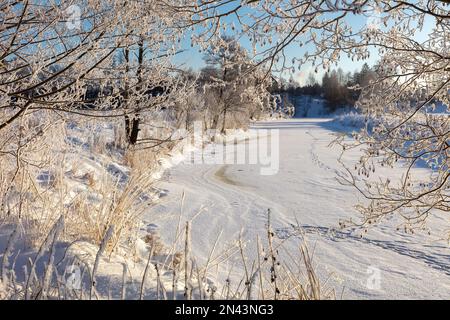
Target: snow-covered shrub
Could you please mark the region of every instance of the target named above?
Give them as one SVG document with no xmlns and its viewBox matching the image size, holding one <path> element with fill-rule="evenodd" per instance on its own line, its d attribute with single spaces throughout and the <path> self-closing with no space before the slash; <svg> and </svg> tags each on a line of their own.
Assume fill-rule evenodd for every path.
<svg viewBox="0 0 450 320">
<path fill-rule="evenodd" d="M 351 128 L 358 129 L 364 128 L 367 122 L 367 116 L 364 115 L 360 113 L 354 112 L 349 112 L 351 113 L 346 113 L 335 116 L 333 121 L 340 126 L 345 127 Z"/>
</svg>

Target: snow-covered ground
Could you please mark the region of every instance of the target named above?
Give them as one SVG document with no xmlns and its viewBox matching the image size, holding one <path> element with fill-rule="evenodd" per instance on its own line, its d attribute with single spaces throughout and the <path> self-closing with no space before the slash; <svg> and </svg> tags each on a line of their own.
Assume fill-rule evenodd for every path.
<svg viewBox="0 0 450 320">
<path fill-rule="evenodd" d="M 354 113 L 332 119 L 316 118 L 266 120 L 254 123 L 251 128 L 262 137 L 267 136 L 267 129 L 279 130 L 279 165 L 275 175 L 261 175 L 261 166 L 249 164 L 191 164 L 186 161 L 186 151 L 193 152 L 197 158 L 201 150 L 191 145 L 177 145 L 150 173 L 161 182 L 143 191 L 151 204 L 156 198 L 156 204 L 144 208 L 141 227 L 141 232 L 133 248 L 122 242 L 117 253 L 102 257 L 97 274 L 97 291 L 102 299 L 109 294 L 116 299 L 123 297 L 134 299 L 139 298 L 141 281 L 149 254 L 149 246 L 145 239 L 150 235 L 161 236 L 164 247 L 154 257 L 153 261 L 168 262 L 173 254 L 183 252 L 183 229 L 172 251 L 178 225 L 183 228 L 185 221 L 192 219 L 192 256 L 200 266 L 204 265 L 218 238 L 213 261 L 209 262 L 207 278 L 220 289 L 228 278 L 233 286 L 238 287 L 244 273 L 241 257 L 235 244 L 241 234 L 249 265 L 257 256 L 256 241 L 257 235 L 266 249 L 267 211 L 271 209 L 271 221 L 277 242 L 284 242 L 279 256 L 288 265 L 291 261 L 286 254 L 300 260 L 299 246 L 306 239 L 309 250 L 314 252 L 313 261 L 320 278 L 327 288 L 334 288 L 337 298 L 391 299 L 406 298 L 450 298 L 450 250 L 447 242 L 439 240 L 446 230 L 450 230 L 449 220 L 433 215 L 429 222 L 431 233 L 407 234 L 395 230 L 398 222 L 394 219 L 372 229 L 361 238 L 359 230 L 340 230 L 338 220 L 358 217 L 353 205 L 362 200 L 354 189 L 340 185 L 334 177 L 341 166 L 337 163 L 338 149 L 328 147 L 335 133 L 360 127 L 364 122 L 363 116 Z M 105 177 L 110 177 L 120 186 L 130 180 L 130 169 L 121 159 L 120 150 L 112 147 L 107 152 L 93 148 L 95 141 L 83 141 L 86 135 L 76 127 L 70 126 L 68 143 L 75 146 L 74 152 L 65 154 L 62 170 L 68 190 L 63 203 L 68 203 L 78 196 L 88 194 L 89 203 L 95 203 L 96 188 L 100 188 Z M 75 257 L 92 266 L 99 247 L 83 240 L 72 244 L 68 241 L 56 244 L 55 259 L 58 270 L 65 272 Z M 31 237 L 25 229 L 9 257 L 20 287 L 24 279 L 24 267 L 37 251 L 24 241 Z M 245 132 L 240 130 L 223 137 L 217 137 L 216 144 L 228 140 L 236 149 L 226 150 L 230 159 L 240 147 L 256 148 L 254 144 L 244 140 Z M 150 267 L 143 297 L 153 299 L 157 297 L 156 271 Z M 0 260 L 7 246 L 8 240 L 15 226 L 7 223 L 0 228 Z M 170 268 L 161 271 L 160 280 L 171 299 L 173 275 Z M 42 275 L 48 256 L 46 252 L 39 260 L 36 269 L 37 275 Z M 111 127 L 98 127 L 100 137 L 112 139 L 113 134 Z M 46 187 L 54 175 L 43 173 L 38 176 L 38 183 Z M 345 160 L 350 162 L 358 160 L 358 151 L 345 154 Z M 183 285 L 181 280 L 177 285 L 177 295 L 182 299 Z M 402 171 L 388 172 L 379 171 L 380 174 L 398 176 Z M 210 161 L 217 155 L 210 152 L 202 158 Z M 417 169 L 419 173 L 427 174 L 425 169 Z M 210 151 L 213 144 L 205 144 Z"/>
<path fill-rule="evenodd" d="M 357 213 L 353 205 L 362 200 L 354 189 L 339 184 L 335 178 L 335 171 L 340 169 L 337 159 L 338 149 L 329 147 L 335 131 L 342 129 L 342 125 L 334 123 L 327 119 L 313 119 L 309 118 L 254 123 L 252 127 L 257 130 L 266 129 L 278 129 L 280 134 L 279 153 L 279 172 L 274 175 L 261 175 L 258 165 L 212 165 L 181 163 L 167 170 L 159 186 L 166 194 L 144 218 L 144 223 L 156 228 L 167 243 L 172 243 L 179 213 L 184 220 L 195 216 L 192 226 L 193 253 L 197 257 L 207 257 L 218 235 L 222 238 L 219 246 L 224 247 L 227 240 L 237 239 L 240 232 L 250 247 L 254 245 L 257 235 L 264 239 L 266 230 L 267 209 L 271 209 L 272 224 L 278 238 L 283 239 L 300 229 L 314 253 L 314 262 L 322 278 L 335 287 L 337 298 L 390 299 L 439 298 L 450 299 L 450 249 L 447 242 L 439 240 L 442 232 L 449 228 L 447 221 L 435 216 L 430 219 L 431 234 L 405 234 L 397 230 L 395 219 L 374 228 L 362 237 L 358 231 L 340 230 L 338 224 L 340 219 L 356 218 Z M 292 253 L 297 252 L 298 241 L 287 239 L 284 247 Z M 218 283 L 224 279 L 226 270 L 219 270 L 216 276 Z M 346 154 L 346 161 L 357 160 L 357 152 Z"/>
</svg>

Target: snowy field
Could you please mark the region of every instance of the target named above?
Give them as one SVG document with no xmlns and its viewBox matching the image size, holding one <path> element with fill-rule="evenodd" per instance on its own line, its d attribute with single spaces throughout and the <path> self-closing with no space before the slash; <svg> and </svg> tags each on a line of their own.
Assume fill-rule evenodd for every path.
<svg viewBox="0 0 450 320">
<path fill-rule="evenodd" d="M 206 144 L 203 154 L 191 144 L 179 144 L 160 160 L 159 168 L 145 168 L 144 172 L 151 175 L 149 185 L 141 184 L 146 180 L 139 179 L 136 197 L 149 200 L 124 212 L 130 212 L 123 218 L 123 226 L 136 215 L 140 233 L 130 235 L 130 242 L 120 242 L 115 253 L 101 257 L 96 277 L 98 298 L 156 299 L 161 297 L 155 289 L 162 284 L 170 300 L 173 294 L 174 274 L 168 261 L 183 261 L 181 254 L 184 249 L 184 227 L 186 221 L 191 221 L 192 257 L 195 261 L 194 269 L 208 265 L 204 276 L 209 284 L 223 294 L 227 282 L 233 291 L 243 287 L 241 282 L 245 271 L 238 243 L 240 238 L 248 268 L 258 259 L 257 239 L 267 249 L 267 222 L 269 209 L 276 242 L 282 244 L 278 251 L 282 266 L 304 271 L 300 248 L 305 242 L 313 258 L 314 271 L 318 274 L 324 291 L 328 293 L 333 289 L 334 295 L 321 294 L 321 298 L 354 299 L 379 299 L 450 298 L 450 254 L 448 244 L 442 237 L 450 228 L 448 220 L 435 215 L 428 219 L 430 229 L 412 235 L 396 229 L 401 221 L 393 218 L 364 232 L 359 229 L 340 229 L 340 220 L 357 219 L 356 203 L 364 201 L 353 188 L 339 184 L 335 177 L 341 166 L 337 161 L 340 149 L 329 146 L 338 132 L 350 132 L 364 122 L 363 116 L 353 113 L 332 118 L 308 118 L 269 120 L 253 123 L 250 129 L 261 138 L 279 132 L 279 150 L 270 150 L 272 165 L 277 164 L 275 174 L 261 175 L 261 170 L 269 167 L 252 164 L 194 164 L 187 161 L 186 154 L 192 153 L 193 158 L 214 162 L 212 148 L 225 139 L 232 148 L 226 150 L 226 158 L 234 158 L 237 150 L 255 151 L 256 144 L 244 139 L 246 133 L 242 130 L 218 138 L 215 144 Z M 68 126 L 68 143 L 76 148 L 70 153 L 65 154 L 62 169 L 67 192 L 61 195 L 62 204 L 55 205 L 50 217 L 59 217 L 61 205 L 69 208 L 78 198 L 85 199 L 86 220 L 71 222 L 72 213 L 65 216 L 69 233 L 84 232 L 82 228 L 98 229 L 102 220 L 117 218 L 117 213 L 103 214 L 96 205 L 107 190 L 110 186 L 108 178 L 118 182 L 117 189 L 133 180 L 133 169 L 121 160 L 120 150 L 112 147 L 110 155 L 95 149 L 95 137 L 86 140 L 86 132 L 76 127 Z M 54 246 L 55 266 L 61 274 L 61 283 L 67 285 L 73 261 L 93 266 L 99 248 L 88 239 L 69 242 L 63 239 Z M 14 271 L 20 294 L 31 260 L 36 257 L 37 249 L 29 244 L 34 235 L 23 226 L 18 229 L 20 235 L 9 254 L 9 265 Z M 16 228 L 14 224 L 4 224 L 0 229 L 0 259 L 3 260 L 10 236 Z M 45 171 L 36 177 L 49 199 L 58 200 L 51 185 L 53 175 Z M 141 285 L 150 252 L 150 242 L 160 249 L 153 254 L 152 262 L 164 265 L 160 275 L 149 267 L 144 289 Z M 46 251 L 37 259 L 36 274 L 42 276 L 50 256 Z M 111 140 L 115 132 L 108 126 L 99 126 L 96 131 L 100 137 Z M 344 162 L 350 165 L 359 159 L 359 151 L 345 153 Z M 177 298 L 183 299 L 183 270 L 175 287 Z M 402 172 L 399 168 L 388 171 L 377 170 L 377 174 L 399 178 Z M 416 168 L 416 174 L 428 174 L 428 170 Z"/>
<path fill-rule="evenodd" d="M 277 239 L 285 239 L 286 251 L 297 255 L 299 238 L 305 238 L 310 249 L 314 253 L 313 260 L 322 280 L 334 288 L 338 299 L 410 299 L 425 298 L 450 299 L 450 254 L 447 242 L 440 240 L 442 233 L 449 228 L 444 219 L 433 217 L 429 221 L 431 233 L 407 234 L 396 230 L 398 221 L 392 220 L 371 229 L 362 236 L 362 230 L 340 230 L 339 223 L 340 219 L 358 218 L 354 205 L 362 200 L 354 189 L 339 184 L 335 178 L 335 172 L 341 168 L 337 161 L 338 149 L 329 147 L 335 133 L 343 129 L 342 124 L 336 124 L 328 119 L 313 119 L 309 118 L 271 121 L 254 123 L 252 129 L 279 129 L 279 145 L 280 157 L 278 174 L 262 176 L 257 165 L 196 165 L 183 162 L 167 170 L 158 186 L 164 192 L 159 202 L 143 220 L 151 228 L 156 228 L 167 243 L 172 243 L 177 220 L 181 212 L 183 220 L 194 217 L 192 225 L 193 252 L 198 257 L 207 257 L 216 239 L 220 235 L 219 247 L 226 247 L 226 242 L 238 238 L 240 233 L 249 247 L 253 246 L 257 235 L 264 239 L 268 209 L 272 211 L 271 218 Z M 217 270 L 217 275 L 209 275 L 219 283 L 225 279 L 233 266 Z M 345 160 L 351 162 L 358 158 L 357 151 L 346 154 Z M 242 270 L 235 266 L 234 272 L 242 274 Z M 381 174 L 401 174 L 386 172 Z"/>
</svg>

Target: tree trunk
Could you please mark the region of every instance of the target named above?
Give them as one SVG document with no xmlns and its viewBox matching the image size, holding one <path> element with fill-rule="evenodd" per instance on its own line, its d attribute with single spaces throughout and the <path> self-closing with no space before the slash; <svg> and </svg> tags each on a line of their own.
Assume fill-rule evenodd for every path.
<svg viewBox="0 0 450 320">
<path fill-rule="evenodd" d="M 185 130 L 188 131 L 189 131 L 190 119 L 190 112 L 188 111 L 186 111 L 185 126 Z"/>
<path fill-rule="evenodd" d="M 126 113 L 125 118 L 125 137 L 128 143 L 130 142 L 129 139 L 131 131 L 131 125 L 129 116 Z M 123 92 L 124 102 L 123 100 L 125 112 L 127 112 L 129 107 L 128 103 L 129 95 L 129 89 L 128 82 L 126 79 L 125 82 L 126 80 L 124 94 Z M 125 67 L 126 73 L 128 76 L 129 70 L 129 49 L 127 46 L 124 53 L 126 66 Z"/>
<path fill-rule="evenodd" d="M 131 120 L 127 114 L 125 117 L 125 127 L 127 140 L 129 144 L 133 145 L 137 144 L 139 132 L 140 116 L 138 112 L 136 112 Z M 137 91 L 139 95 L 143 89 L 142 86 L 142 68 L 144 56 L 144 43 L 142 39 L 138 43 L 139 48 L 138 49 L 138 65 L 137 74 L 138 82 Z M 125 55 L 125 59 L 127 64 L 126 70 L 129 71 L 129 50 L 127 47 Z M 127 88 L 126 93 L 128 97 L 128 90 Z"/>
<path fill-rule="evenodd" d="M 221 133 L 224 134 L 225 134 L 226 130 L 226 122 L 227 110 L 227 106 L 225 105 L 223 113 L 223 118 L 222 129 Z"/>
<path fill-rule="evenodd" d="M 219 118 L 219 114 L 215 114 L 217 115 L 214 115 L 211 127 L 211 129 L 216 130 L 218 126 Z"/>
<path fill-rule="evenodd" d="M 224 134 L 225 134 L 226 119 L 227 107 L 227 103 L 228 102 L 224 101 L 224 92 L 223 88 L 220 88 L 220 100 L 223 101 L 223 123 L 221 133 Z M 227 74 L 227 69 L 225 65 L 225 61 L 222 63 L 224 64 L 223 71 L 223 79 L 222 79 L 226 84 Z"/>
<path fill-rule="evenodd" d="M 132 120 L 132 124 L 131 129 L 129 133 L 129 142 L 131 145 L 135 145 L 137 143 L 139 131 L 140 131 L 139 126 L 140 120 L 139 118 L 135 118 Z"/>
</svg>

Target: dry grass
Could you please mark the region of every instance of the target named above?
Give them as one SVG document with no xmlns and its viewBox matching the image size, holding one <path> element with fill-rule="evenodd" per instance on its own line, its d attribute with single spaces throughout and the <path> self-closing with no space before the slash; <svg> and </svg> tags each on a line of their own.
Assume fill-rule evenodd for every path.
<svg viewBox="0 0 450 320">
<path fill-rule="evenodd" d="M 123 147 L 123 135 L 119 134 L 120 122 L 115 125 L 73 119 L 68 122 L 52 115 L 42 114 L 41 118 L 33 115 L 24 117 L 21 127 L 16 128 L 23 132 L 23 136 L 10 135 L 5 130 L 0 137 L 0 226 L 10 223 L 19 224 L 25 232 L 29 246 L 36 247 L 43 241 L 57 219 L 62 215 L 65 219 L 65 227 L 62 237 L 69 241 L 80 239 L 87 240 L 97 244 L 101 241 L 110 225 L 116 225 L 116 230 L 113 237 L 115 244 L 129 237 L 131 232 L 135 229 L 139 216 L 151 201 L 150 188 L 154 180 L 151 175 L 156 164 L 157 155 L 150 150 L 142 151 L 127 150 L 125 158 Z M 116 164 L 126 166 L 129 161 L 128 172 L 114 173 Z M 69 132 L 68 126 L 76 127 Z M 36 131 L 42 132 L 36 137 Z M 104 130 L 105 126 L 111 130 Z"/>
<path fill-rule="evenodd" d="M 324 287 L 316 273 L 309 249 L 303 244 L 299 246 L 299 252 L 291 254 L 292 262 L 278 256 L 282 243 L 275 243 L 269 226 L 265 245 L 257 238 L 258 258 L 252 261 L 246 256 L 242 239 L 238 239 L 234 245 L 219 253 L 215 254 L 217 242 L 213 244 L 210 255 L 202 266 L 198 264 L 198 259 L 192 253 L 190 237 L 190 221 L 184 227 L 179 229 L 179 239 L 184 245 L 183 251 L 170 256 L 164 261 L 157 259 L 158 251 L 164 252 L 163 245 L 156 236 L 148 237 L 149 253 L 141 279 L 135 279 L 139 289 L 132 298 L 143 299 L 150 296 L 154 299 L 193 299 L 206 300 L 210 299 L 249 300 L 257 299 L 268 300 L 289 299 L 302 300 L 335 299 L 334 291 Z M 34 259 L 30 261 L 25 280 L 21 282 L 17 281 L 13 266 L 6 265 L 7 270 L 2 270 L 1 287 L 0 294 L 6 299 L 108 299 L 108 293 L 97 288 L 97 276 L 100 264 L 108 263 L 104 258 L 107 250 L 115 245 L 114 235 L 116 230 L 114 224 L 110 226 L 101 240 L 96 253 L 92 255 L 92 259 L 79 262 L 83 269 L 83 284 L 81 288 L 75 289 L 67 287 L 64 276 L 65 271 L 58 267 L 61 262 L 55 263 L 55 248 L 64 226 L 64 220 L 61 216 L 52 227 Z M 240 255 L 244 274 L 233 286 L 228 278 L 224 283 L 212 283 L 208 277 L 213 270 L 222 266 L 231 256 Z M 126 268 L 121 278 L 120 299 L 125 299 L 126 283 Z M 35 267 L 43 260 L 48 262 L 44 270 L 38 274 Z M 10 240 L 6 252 L 10 254 L 15 240 Z M 167 274 L 171 269 L 172 281 L 162 277 L 162 273 Z M 173 259 L 169 269 L 167 259 Z M 179 290 L 181 283 L 183 288 Z"/>
</svg>

